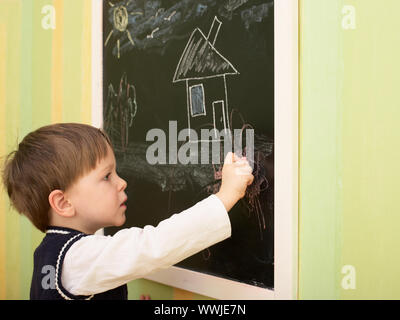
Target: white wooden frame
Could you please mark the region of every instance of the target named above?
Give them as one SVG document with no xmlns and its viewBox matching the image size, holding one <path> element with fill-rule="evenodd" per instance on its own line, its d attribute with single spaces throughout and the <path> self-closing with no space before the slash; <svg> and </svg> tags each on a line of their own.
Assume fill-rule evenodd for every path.
<svg viewBox="0 0 400 320">
<path fill-rule="evenodd" d="M 274 267 L 274 291 L 177 267 L 172 267 L 150 275 L 145 278 L 171 286 L 218 299 L 296 299 L 298 282 L 298 0 L 275 0 L 274 6 L 275 20 L 275 177 L 274 239 L 275 243 L 274 252 L 275 256 Z M 92 0 L 92 124 L 97 127 L 102 127 L 102 52 L 103 48 L 102 35 L 102 6 L 102 0 Z"/>
</svg>

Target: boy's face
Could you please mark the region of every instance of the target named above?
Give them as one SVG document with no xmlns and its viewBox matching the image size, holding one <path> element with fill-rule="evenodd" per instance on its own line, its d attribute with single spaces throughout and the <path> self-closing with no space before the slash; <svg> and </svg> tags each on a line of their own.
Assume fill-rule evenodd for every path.
<svg viewBox="0 0 400 320">
<path fill-rule="evenodd" d="M 108 145 L 108 155 L 98 163 L 97 167 L 81 178 L 70 188 L 66 192 L 66 196 L 74 207 L 76 216 L 77 217 L 82 229 L 88 232 L 93 233 L 101 228 L 109 226 L 120 226 L 126 221 L 125 213 L 126 209 L 126 205 L 121 205 L 127 200 L 127 196 L 124 190 L 126 189 L 127 183 L 116 174 L 116 160 L 112 150 Z"/>
</svg>

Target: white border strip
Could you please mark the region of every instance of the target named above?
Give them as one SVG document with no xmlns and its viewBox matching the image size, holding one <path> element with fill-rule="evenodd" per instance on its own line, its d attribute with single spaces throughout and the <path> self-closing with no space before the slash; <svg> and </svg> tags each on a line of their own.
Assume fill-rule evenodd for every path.
<svg viewBox="0 0 400 320">
<path fill-rule="evenodd" d="M 54 233 L 55 234 L 68 234 L 71 232 L 59 230 L 50 229 L 46 231 L 46 234 Z"/>
<path fill-rule="evenodd" d="M 182 289 L 202 295 L 223 300 L 251 300 L 274 299 L 274 291 L 254 286 L 239 282 L 218 277 L 177 267 L 172 267 L 157 272 L 147 276 L 146 279 L 162 283 L 173 287 Z"/>
<path fill-rule="evenodd" d="M 298 0 L 275 0 L 275 142 L 275 233 L 275 299 L 297 299 L 298 263 L 298 8 Z"/>
</svg>

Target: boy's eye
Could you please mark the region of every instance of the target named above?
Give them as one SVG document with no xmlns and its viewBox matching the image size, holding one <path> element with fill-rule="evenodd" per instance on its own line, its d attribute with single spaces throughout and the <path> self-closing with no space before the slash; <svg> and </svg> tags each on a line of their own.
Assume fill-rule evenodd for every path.
<svg viewBox="0 0 400 320">
<path fill-rule="evenodd" d="M 104 178 L 104 180 L 108 181 L 109 179 L 109 177 L 111 173 L 108 173 Z"/>
</svg>

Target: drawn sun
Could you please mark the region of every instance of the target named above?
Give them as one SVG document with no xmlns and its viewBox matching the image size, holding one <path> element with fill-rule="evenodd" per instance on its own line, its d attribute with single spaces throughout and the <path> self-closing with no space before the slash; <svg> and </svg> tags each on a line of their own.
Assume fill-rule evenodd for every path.
<svg viewBox="0 0 400 320">
<path fill-rule="evenodd" d="M 126 34 L 133 47 L 135 44 L 131 34 L 127 28 L 129 20 L 129 15 L 141 15 L 144 13 L 139 11 L 133 12 L 128 13 L 128 7 L 132 0 L 129 0 L 125 3 L 120 4 L 116 5 L 111 2 L 108 2 L 113 9 L 112 13 L 113 21 L 113 28 L 108 35 L 105 42 L 104 46 L 108 46 L 107 45 L 111 37 L 115 33 L 118 37 L 116 42 L 117 46 L 117 54 L 118 60 L 120 57 L 120 39 L 123 34 Z"/>
</svg>

